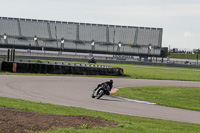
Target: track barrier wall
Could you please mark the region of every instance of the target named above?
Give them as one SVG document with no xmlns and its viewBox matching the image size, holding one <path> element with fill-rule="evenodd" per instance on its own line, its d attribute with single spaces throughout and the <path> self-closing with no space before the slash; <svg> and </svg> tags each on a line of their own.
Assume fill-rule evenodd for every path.
<svg viewBox="0 0 200 133">
<path fill-rule="evenodd" d="M 25 73 L 32 73 L 51 74 L 68 74 L 87 75 L 99 75 L 118 76 L 122 76 L 123 74 L 123 69 L 121 68 L 117 68 L 102 66 L 91 65 L 73 64 L 69 65 L 63 64 L 62 65 L 58 64 L 49 64 L 35 63 L 31 63 L 13 62 L 9 62 L 3 61 L 2 64 L 1 70 L 4 71 L 10 72 Z"/>
</svg>

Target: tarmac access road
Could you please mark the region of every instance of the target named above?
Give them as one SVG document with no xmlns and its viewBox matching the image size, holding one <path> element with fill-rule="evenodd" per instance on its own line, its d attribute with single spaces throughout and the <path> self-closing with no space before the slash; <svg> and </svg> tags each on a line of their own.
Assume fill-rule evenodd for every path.
<svg viewBox="0 0 200 133">
<path fill-rule="evenodd" d="M 104 96 L 99 100 L 91 98 L 92 91 L 99 83 L 104 82 L 111 79 L 107 78 L 85 77 L 52 76 L 35 76 L 13 75 L 0 75 L 0 97 L 6 97 L 15 98 L 39 102 L 68 106 L 80 107 L 92 110 L 121 114 L 135 116 L 169 120 L 181 122 L 200 124 L 200 111 L 194 111 L 181 109 L 162 106 L 140 103 L 125 100 L 114 97 L 108 96 Z M 183 86 L 200 87 L 200 82 L 184 81 L 155 80 L 137 79 L 127 79 L 113 78 L 114 82 L 114 88 L 140 86 Z"/>
</svg>

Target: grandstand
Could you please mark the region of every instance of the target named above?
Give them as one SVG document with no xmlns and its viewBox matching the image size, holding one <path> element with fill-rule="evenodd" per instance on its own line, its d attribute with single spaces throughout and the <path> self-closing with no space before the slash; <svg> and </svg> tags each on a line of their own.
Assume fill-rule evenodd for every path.
<svg viewBox="0 0 200 133">
<path fill-rule="evenodd" d="M 33 49 L 42 50 L 50 50 L 61 51 L 76 52 L 95 53 L 108 54 L 123 55 L 156 56 L 160 56 L 162 44 L 162 35 L 163 29 L 161 28 L 138 27 L 130 26 L 110 25 L 100 24 L 82 23 L 72 22 L 56 21 L 44 20 L 30 19 L 18 18 L 0 17 L 0 47 L 13 48 Z"/>
</svg>

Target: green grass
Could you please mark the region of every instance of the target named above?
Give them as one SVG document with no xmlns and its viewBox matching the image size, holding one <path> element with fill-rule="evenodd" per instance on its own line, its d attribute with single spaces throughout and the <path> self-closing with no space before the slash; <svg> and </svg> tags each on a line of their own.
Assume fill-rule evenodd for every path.
<svg viewBox="0 0 200 133">
<path fill-rule="evenodd" d="M 106 77 L 125 78 L 144 79 L 151 79 L 168 80 L 174 80 L 193 81 L 200 81 L 200 71 L 198 71 L 199 69 L 178 68 L 166 67 L 155 67 L 151 66 L 133 65 L 119 64 L 115 64 L 109 63 L 111 64 L 105 63 L 98 63 L 98 65 L 105 65 L 113 67 L 119 67 L 124 69 L 124 72 L 125 76 L 119 76 L 121 77 L 113 76 L 104 76 L 90 75 L 91 78 L 92 77 Z M 89 75 L 73 75 L 55 74 L 34 74 L 16 73 L 0 72 L 0 74 L 7 74 L 14 75 L 12 74 L 19 75 L 38 75 L 55 76 L 82 76 L 88 77 Z M 80 62 L 76 62 L 76 63 L 80 63 Z M 81 62 L 81 63 L 85 63 L 83 62 Z"/>
<path fill-rule="evenodd" d="M 55 130 L 49 130 L 48 132 L 52 133 L 57 132 L 72 132 L 70 133 L 78 132 L 89 133 L 87 132 L 96 133 L 104 132 L 111 133 L 119 133 L 117 132 L 126 133 L 130 133 L 134 132 L 141 133 L 151 133 L 149 132 L 157 133 L 164 132 L 162 133 L 167 133 L 171 132 L 176 133 L 188 133 L 188 132 L 192 133 L 196 133 L 200 131 L 200 125 L 198 124 L 193 124 L 177 122 L 165 120 L 160 120 L 147 118 L 135 117 L 131 116 L 114 114 L 102 112 L 100 112 L 88 110 L 81 108 L 71 107 L 61 106 L 50 104 L 40 103 L 27 101 L 23 100 L 6 98 L 4 97 L 0 97 L 0 106 L 3 106 L 16 109 L 35 112 L 44 113 L 63 115 L 83 115 L 88 116 L 99 117 L 109 121 L 115 121 L 119 123 L 120 124 L 115 127 L 107 127 L 103 128 L 99 127 L 93 128 L 89 128 L 89 126 L 79 125 L 81 126 L 77 129 L 61 129 L 59 128 Z"/>
<path fill-rule="evenodd" d="M 151 79 L 168 80 L 176 80 L 193 81 L 200 81 L 200 71 L 185 70 L 179 69 L 171 69 L 155 68 L 137 67 L 126 66 L 122 66 L 120 67 L 124 69 L 124 74 L 130 77 L 130 78 L 141 79 Z"/>
<path fill-rule="evenodd" d="M 143 79 L 150 79 L 167 80 L 175 80 L 192 81 L 200 81 L 200 69 L 189 68 L 185 68 L 167 67 L 150 66 L 146 65 L 147 66 L 141 65 L 136 65 L 118 64 L 107 64 L 108 66 L 117 67 L 123 68 L 126 78 Z"/>
<path fill-rule="evenodd" d="M 157 133 L 164 132 L 173 132 L 177 133 L 200 132 L 200 125 L 176 122 L 164 120 L 160 120 L 145 118 L 114 114 L 94 111 L 88 110 L 82 108 L 68 107 L 49 104 L 32 102 L 23 100 L 0 97 L 0 106 L 3 106 L 11 108 L 42 113 L 56 114 L 63 115 L 81 115 L 97 117 L 103 118 L 110 121 L 115 121 L 119 123 L 119 125 L 115 127 L 95 128 L 87 128 L 87 126 L 80 126 L 84 128 L 74 129 L 59 129 L 47 131 L 51 133 L 58 132 L 88 132 L 106 132 L 110 133 L 115 132 L 140 132 L 138 133 L 151 132 Z M 136 99 L 146 101 L 156 102 L 158 104 L 162 105 L 195 110 L 200 110 L 200 88 L 190 87 L 131 87 L 127 88 L 121 89 L 116 95 L 124 97 Z M 116 67 L 120 67 L 124 69 L 125 75 L 126 76 L 118 78 L 125 78 L 148 79 L 177 80 L 181 80 L 200 81 L 200 71 L 194 71 L 199 69 L 193 69 L 181 70 L 184 68 L 176 68 L 168 67 L 169 69 L 165 69 L 166 67 L 161 67 L 133 65 L 119 64 L 98 63 L 98 65 L 106 65 Z M 16 73 L 0 72 L 0 74 L 33 75 L 58 76 L 54 74 L 22 74 Z M 98 76 L 95 75 L 91 77 L 112 77 L 110 76 Z M 58 75 L 61 76 L 76 76 L 74 75 Z M 75 75 L 78 76 L 84 76 L 82 75 Z M 73 62 L 76 63 L 80 63 L 80 62 Z M 85 62 L 81 62 L 86 64 Z"/>
<path fill-rule="evenodd" d="M 197 60 L 197 55 L 196 54 L 192 54 L 178 53 L 170 53 L 170 58 L 174 58 L 183 59 L 190 59 Z"/>
<path fill-rule="evenodd" d="M 141 65 L 137 65 L 131 64 L 133 65 L 121 64 L 104 63 L 100 63 L 100 65 L 105 65 L 113 67 L 118 67 L 123 68 L 125 76 L 120 78 L 126 78 L 143 79 L 150 79 L 167 80 L 175 80 L 192 81 L 200 81 L 200 69 L 188 68 L 183 68 L 169 67 L 165 67 L 159 66 L 161 67 L 155 66 Z"/>
<path fill-rule="evenodd" d="M 134 87 L 120 88 L 118 92 L 113 94 L 114 95 L 127 98 L 138 100 L 153 102 L 159 105 L 161 105 L 173 107 L 200 111 L 200 87 L 167 87 L 151 86 L 148 86 L 144 87 Z"/>
</svg>

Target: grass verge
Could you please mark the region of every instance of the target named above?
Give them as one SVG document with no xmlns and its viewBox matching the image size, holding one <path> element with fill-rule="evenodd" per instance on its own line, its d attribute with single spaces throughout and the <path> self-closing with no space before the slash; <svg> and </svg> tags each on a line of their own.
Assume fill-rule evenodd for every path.
<svg viewBox="0 0 200 133">
<path fill-rule="evenodd" d="M 200 69 L 173 69 L 169 67 L 164 67 L 166 68 L 160 67 L 154 67 L 148 66 L 150 67 L 145 67 L 141 66 L 141 67 L 137 65 L 118 65 L 117 67 L 123 68 L 124 72 L 124 73 L 128 78 L 141 79 L 151 79 L 168 80 L 175 80 L 192 81 L 200 81 L 200 71 L 197 71 Z M 108 65 L 111 66 L 115 66 L 113 65 Z"/>
<path fill-rule="evenodd" d="M 145 66 L 136 65 L 118 64 L 98 63 L 98 65 L 105 65 L 113 67 L 119 67 L 124 69 L 124 76 L 116 77 L 118 76 L 106 76 L 88 75 L 74 75 L 56 74 L 38 74 L 14 73 L 4 72 L 0 72 L 0 74 L 21 75 L 41 75 L 58 76 L 79 76 L 101 77 L 125 78 L 144 79 L 150 79 L 169 80 L 174 80 L 193 81 L 200 81 L 200 70 L 198 69 L 188 69 L 180 68 L 162 67 Z M 77 62 L 80 63 L 82 62 Z M 73 63 L 75 63 L 74 61 Z M 82 63 L 84 63 L 83 61 Z"/>
<path fill-rule="evenodd" d="M 190 59 L 197 60 L 197 54 L 192 54 L 178 53 L 170 53 L 170 58 L 184 59 Z"/>
<path fill-rule="evenodd" d="M 145 101 L 153 102 L 159 105 L 161 105 L 179 108 L 193 110 L 200 111 L 200 87 L 169 87 L 151 86 L 147 86 L 145 87 L 132 87 L 120 88 L 118 92 L 113 94 L 114 95 L 127 98 Z"/>
<path fill-rule="evenodd" d="M 58 132 L 81 132 L 86 133 L 90 132 L 94 133 L 105 132 L 109 133 L 118 132 L 123 132 L 130 133 L 134 132 L 143 133 L 151 132 L 158 133 L 163 132 L 186 133 L 190 132 L 190 133 L 194 132 L 195 133 L 200 131 L 200 125 L 196 124 L 183 123 L 165 120 L 160 120 L 147 118 L 135 117 L 131 116 L 114 114 L 102 112 L 100 112 L 88 110 L 81 108 L 71 107 L 61 106 L 50 104 L 40 103 L 28 101 L 23 100 L 0 97 L 0 106 L 16 109 L 35 112 L 44 113 L 63 115 L 83 115 L 88 116 L 99 117 L 109 121 L 115 121 L 119 123 L 119 125 L 115 127 L 107 127 L 103 128 L 99 127 L 93 128 L 88 128 L 84 126 L 83 128 L 74 129 L 62 129 L 58 128 L 54 130 L 52 130 L 46 131 L 51 133 Z"/>
</svg>

